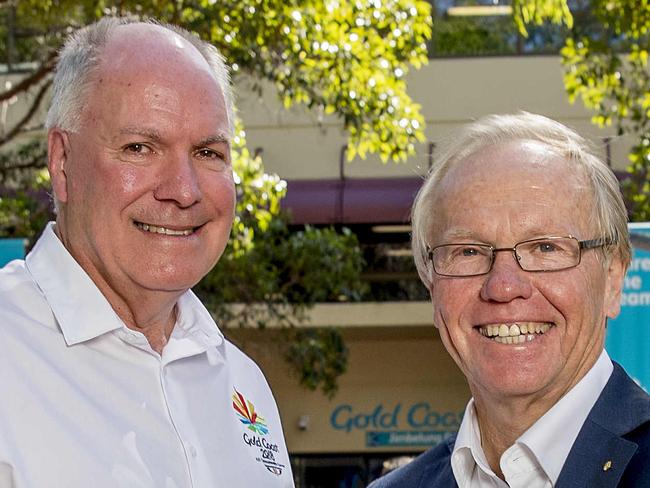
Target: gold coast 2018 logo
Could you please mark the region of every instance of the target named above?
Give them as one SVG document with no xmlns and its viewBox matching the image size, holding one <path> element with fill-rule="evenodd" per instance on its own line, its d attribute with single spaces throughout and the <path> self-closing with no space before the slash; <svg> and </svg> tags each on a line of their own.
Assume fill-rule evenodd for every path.
<svg viewBox="0 0 650 488">
<path fill-rule="evenodd" d="M 270 442 L 265 436 L 270 433 L 268 426 L 264 418 L 256 412 L 253 403 L 245 398 L 242 394 L 235 389 L 232 397 L 233 403 L 233 407 L 240 421 L 252 433 L 246 432 L 243 433 L 243 440 L 250 448 L 259 449 L 259 456 L 255 459 L 264 465 L 269 472 L 279 476 L 284 469 L 284 465 L 278 463 L 276 457 L 279 452 L 279 448 L 277 444 Z"/>
</svg>

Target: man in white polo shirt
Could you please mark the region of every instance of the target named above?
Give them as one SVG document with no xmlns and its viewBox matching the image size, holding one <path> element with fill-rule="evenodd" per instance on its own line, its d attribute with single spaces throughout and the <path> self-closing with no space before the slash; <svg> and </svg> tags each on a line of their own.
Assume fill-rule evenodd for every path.
<svg viewBox="0 0 650 488">
<path fill-rule="evenodd" d="M 631 256 L 626 211 L 616 178 L 609 168 L 591 152 L 585 140 L 568 128 L 543 116 L 524 114 L 486 117 L 464 128 L 441 153 L 416 198 L 413 211 L 413 251 L 420 277 L 431 293 L 435 323 L 445 347 L 467 379 L 472 394 L 457 436 L 423 454 L 410 464 L 377 481 L 372 488 L 487 488 L 650 487 L 650 399 L 604 351 L 606 320 L 617 316 L 623 277 Z"/>
<path fill-rule="evenodd" d="M 50 224 L 25 260 L 12 262 L 0 271 L 0 459 L 3 480 L 18 488 L 134 487 L 161 488 L 293 487 L 292 474 L 276 404 L 264 376 L 254 363 L 224 338 L 209 313 L 190 290 L 216 263 L 226 246 L 234 214 L 235 192 L 230 155 L 234 115 L 227 68 L 214 48 L 186 32 L 170 26 L 107 18 L 72 35 L 60 54 L 48 118 L 48 165 L 58 212 L 56 223 Z"/>
</svg>

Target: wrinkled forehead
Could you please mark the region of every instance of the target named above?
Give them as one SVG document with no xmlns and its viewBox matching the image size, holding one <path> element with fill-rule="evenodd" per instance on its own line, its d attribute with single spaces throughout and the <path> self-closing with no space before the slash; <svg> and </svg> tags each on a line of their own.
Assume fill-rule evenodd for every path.
<svg viewBox="0 0 650 488">
<path fill-rule="evenodd" d="M 435 227 L 436 232 L 444 232 L 445 228 L 459 221 L 472 223 L 474 218 L 511 219 L 514 226 L 518 221 L 523 225 L 533 225 L 532 220 L 537 220 L 540 227 L 547 221 L 552 222 L 561 219 L 581 219 L 586 226 L 592 226 L 592 193 L 583 169 L 568 160 L 552 148 L 535 141 L 514 141 L 508 143 L 486 147 L 453 164 L 432 189 L 430 228 Z"/>
</svg>

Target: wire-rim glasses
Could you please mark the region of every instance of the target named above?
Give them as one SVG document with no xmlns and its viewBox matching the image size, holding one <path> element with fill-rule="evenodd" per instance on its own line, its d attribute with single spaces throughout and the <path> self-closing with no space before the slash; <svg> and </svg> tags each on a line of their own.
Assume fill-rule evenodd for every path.
<svg viewBox="0 0 650 488">
<path fill-rule="evenodd" d="M 439 245 L 429 249 L 428 256 L 433 265 L 434 272 L 439 276 L 460 277 L 481 276 L 489 273 L 494 265 L 495 253 L 505 251 L 512 252 L 520 268 L 525 271 L 534 272 L 560 271 L 578 266 L 581 262 L 582 250 L 597 248 L 613 244 L 610 240 L 605 238 L 598 238 L 587 240 L 579 240 L 572 236 L 549 236 L 522 241 L 509 248 L 496 248 L 488 244 L 474 243 L 456 243 Z"/>
</svg>

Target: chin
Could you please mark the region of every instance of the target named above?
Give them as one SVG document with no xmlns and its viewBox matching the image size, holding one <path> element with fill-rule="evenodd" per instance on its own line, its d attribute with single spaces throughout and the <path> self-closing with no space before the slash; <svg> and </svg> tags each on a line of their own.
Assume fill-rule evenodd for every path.
<svg viewBox="0 0 650 488">
<path fill-rule="evenodd" d="M 531 395 L 541 391 L 548 382 L 538 374 L 534 374 L 522 372 L 517 373 L 513 368 L 503 368 L 499 376 L 485 375 L 474 382 L 474 388 L 483 391 L 489 392 L 490 395 L 494 395 L 502 397 L 511 397 Z"/>
<path fill-rule="evenodd" d="M 146 274 L 146 277 L 141 277 L 139 281 L 143 287 L 150 290 L 176 292 L 181 291 L 185 291 L 196 285 L 208 271 L 200 270 L 202 271 L 187 269 L 182 270 L 166 271 Z"/>
</svg>

